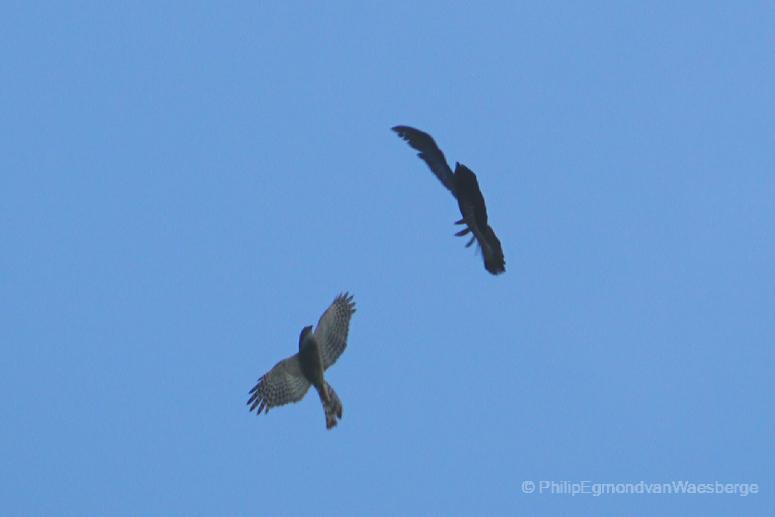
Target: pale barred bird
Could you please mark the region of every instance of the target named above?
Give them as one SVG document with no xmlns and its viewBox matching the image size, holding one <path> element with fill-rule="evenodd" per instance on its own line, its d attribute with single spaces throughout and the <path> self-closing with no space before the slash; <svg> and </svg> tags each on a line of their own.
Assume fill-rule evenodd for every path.
<svg viewBox="0 0 775 517">
<path fill-rule="evenodd" d="M 391 128 L 414 149 L 419 151 L 418 156 L 424 160 L 433 173 L 457 200 L 462 218 L 454 223 L 466 226 L 454 235 L 461 236 L 471 233 L 471 238 L 465 246 L 469 247 L 476 240 L 482 252 L 485 269 L 494 276 L 505 272 L 505 260 L 500 241 L 488 223 L 487 209 L 475 174 L 463 164 L 456 163 L 454 173 L 447 163 L 444 155 L 432 137 L 427 133 L 408 126 L 396 126 Z"/>
<path fill-rule="evenodd" d="M 314 332 L 311 325 L 302 329 L 299 339 L 299 352 L 277 363 L 269 372 L 262 376 L 250 391 L 250 397 L 247 403 L 251 411 L 257 408 L 257 414 L 267 413 L 270 408 L 298 401 L 303 398 L 311 385 L 317 390 L 325 412 L 327 430 L 333 428 L 342 416 L 343 406 L 337 394 L 324 378 L 324 371 L 334 364 L 346 347 L 350 320 L 356 310 L 352 295 L 346 292 L 337 296 L 320 318 Z"/>
</svg>

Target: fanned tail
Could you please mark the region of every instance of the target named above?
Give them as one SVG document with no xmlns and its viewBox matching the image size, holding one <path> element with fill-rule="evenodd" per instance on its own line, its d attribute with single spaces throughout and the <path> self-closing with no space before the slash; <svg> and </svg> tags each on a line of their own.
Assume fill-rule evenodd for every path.
<svg viewBox="0 0 775 517">
<path fill-rule="evenodd" d="M 336 426 L 343 413 L 343 407 L 341 401 L 336 393 L 330 385 L 326 382 L 324 382 L 324 391 L 319 389 L 318 392 L 324 409 L 326 420 L 326 428 L 330 429 Z"/>
</svg>

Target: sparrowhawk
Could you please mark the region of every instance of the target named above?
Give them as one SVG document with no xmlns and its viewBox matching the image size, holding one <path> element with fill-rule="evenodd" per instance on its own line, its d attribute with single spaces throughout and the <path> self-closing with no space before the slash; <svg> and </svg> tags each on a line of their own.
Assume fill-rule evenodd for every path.
<svg viewBox="0 0 775 517">
<path fill-rule="evenodd" d="M 356 309 L 353 296 L 346 292 L 337 296 L 320 318 L 314 332 L 311 325 L 302 329 L 299 339 L 299 352 L 277 363 L 269 372 L 262 376 L 250 391 L 250 397 L 247 402 L 251 411 L 257 408 L 257 415 L 263 411 L 267 413 L 270 408 L 301 400 L 311 385 L 317 390 L 325 412 L 327 430 L 333 428 L 342 416 L 342 404 L 334 389 L 324 380 L 324 373 L 339 357 L 346 347 L 350 320 Z"/>
</svg>

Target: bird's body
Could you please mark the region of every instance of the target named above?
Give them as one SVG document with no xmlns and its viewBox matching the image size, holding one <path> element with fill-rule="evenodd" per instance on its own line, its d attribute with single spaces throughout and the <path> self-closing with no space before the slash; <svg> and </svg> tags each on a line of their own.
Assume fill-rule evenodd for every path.
<svg viewBox="0 0 775 517">
<path fill-rule="evenodd" d="M 319 348 L 318 344 L 311 331 L 311 325 L 304 328 L 300 337 L 298 357 L 301 365 L 301 370 L 307 380 L 314 386 L 320 386 L 323 382 L 323 371 Z"/>
<path fill-rule="evenodd" d="M 350 320 L 356 308 L 351 295 L 345 293 L 336 297 L 334 301 L 321 317 L 313 334 L 311 326 L 303 327 L 299 339 L 299 352 L 277 363 L 268 373 L 261 377 L 256 385 L 250 391 L 251 395 L 247 403 L 251 411 L 257 408 L 257 413 L 266 412 L 272 407 L 299 401 L 304 397 L 310 386 L 314 386 L 319 395 L 325 411 L 327 429 L 334 427 L 342 416 L 343 409 L 342 404 L 337 394 L 324 378 L 324 371 L 333 364 L 345 349 Z"/>
<path fill-rule="evenodd" d="M 473 234 L 466 246 L 468 247 L 476 240 L 481 248 L 486 270 L 495 276 L 505 271 L 505 262 L 500 241 L 488 223 L 486 205 L 475 174 L 464 165 L 457 162 L 453 173 L 442 152 L 429 134 L 408 126 L 396 126 L 391 128 L 413 148 L 419 151 L 418 156 L 425 161 L 431 170 L 457 200 L 462 217 L 456 224 L 463 224 L 467 227 L 455 234 L 461 237 L 469 233 Z"/>
<path fill-rule="evenodd" d="M 320 348 L 317 341 L 311 331 L 312 327 L 308 326 L 303 329 L 300 337 L 299 350 L 298 355 L 302 373 L 309 383 L 314 387 L 318 393 L 326 415 L 327 429 L 334 427 L 337 423 L 337 419 L 341 418 L 343 409 L 341 403 L 333 390 L 324 379 L 324 371 L 320 353 Z"/>
</svg>

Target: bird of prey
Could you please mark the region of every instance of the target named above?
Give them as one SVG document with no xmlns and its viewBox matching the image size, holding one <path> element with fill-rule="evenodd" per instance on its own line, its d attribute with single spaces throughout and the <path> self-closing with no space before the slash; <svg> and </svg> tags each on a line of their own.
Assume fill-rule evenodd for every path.
<svg viewBox="0 0 775 517">
<path fill-rule="evenodd" d="M 337 394 L 324 378 L 324 373 L 339 357 L 346 347 L 350 320 L 356 309 L 353 296 L 346 292 L 337 296 L 320 318 L 314 332 L 311 325 L 303 327 L 299 339 L 299 352 L 277 363 L 269 372 L 262 376 L 250 391 L 250 397 L 247 403 L 250 407 L 250 411 L 257 409 L 256 414 L 267 413 L 270 408 L 301 400 L 311 385 L 317 390 L 324 409 L 327 429 L 334 427 L 342 416 L 342 404 Z"/>
<path fill-rule="evenodd" d="M 486 270 L 495 276 L 505 271 L 505 261 L 500 242 L 492 228 L 488 224 L 486 205 L 475 175 L 468 167 L 456 162 L 454 174 L 447 163 L 443 153 L 429 134 L 409 126 L 396 126 L 391 128 L 413 148 L 419 151 L 418 156 L 424 160 L 434 174 L 453 195 L 457 199 L 462 218 L 454 223 L 467 226 L 454 235 L 461 236 L 472 233 L 471 238 L 465 247 L 470 247 L 475 239 L 481 249 Z"/>
</svg>

